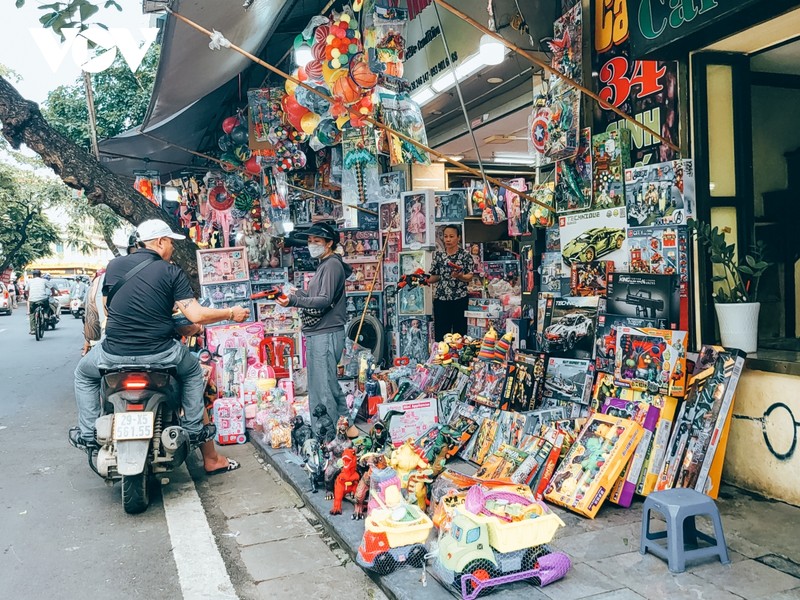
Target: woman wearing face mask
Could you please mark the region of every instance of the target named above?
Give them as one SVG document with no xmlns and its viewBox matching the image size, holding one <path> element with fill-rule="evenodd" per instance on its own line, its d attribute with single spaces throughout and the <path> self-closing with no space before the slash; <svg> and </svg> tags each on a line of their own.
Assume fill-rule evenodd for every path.
<svg viewBox="0 0 800 600">
<path fill-rule="evenodd" d="M 455 225 L 447 225 L 443 231 L 444 250 L 437 250 L 434 254 L 429 283 L 437 283 L 434 295 L 433 307 L 434 317 L 434 328 L 436 341 L 442 341 L 446 333 L 455 333 L 466 335 L 467 329 L 467 319 L 464 315 L 468 305 L 468 285 L 473 276 L 474 263 L 469 253 L 461 247 L 461 229 Z"/>
<path fill-rule="evenodd" d="M 310 310 L 303 319 L 302 332 L 306 339 L 306 361 L 308 373 L 308 391 L 311 415 L 318 404 L 324 404 L 334 421 L 340 416 L 349 417 L 345 396 L 340 387 L 337 378 L 337 366 L 344 348 L 346 316 L 345 281 L 353 269 L 334 253 L 337 244 L 338 234 L 331 226 L 325 223 L 313 224 L 308 230 L 293 236 L 300 239 L 307 238 L 310 257 L 320 260 L 315 273 L 309 283 L 306 291 L 298 290 L 292 295 L 276 300 L 281 305 Z M 318 320 L 305 318 L 314 313 L 318 316 L 323 313 Z"/>
</svg>

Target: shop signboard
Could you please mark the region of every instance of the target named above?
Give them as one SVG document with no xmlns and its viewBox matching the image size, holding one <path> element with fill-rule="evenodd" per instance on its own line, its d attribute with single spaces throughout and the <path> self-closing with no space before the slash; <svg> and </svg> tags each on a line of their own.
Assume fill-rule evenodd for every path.
<svg viewBox="0 0 800 600">
<path fill-rule="evenodd" d="M 679 102 L 677 88 L 677 62 L 632 60 L 631 46 L 633 35 L 632 6 L 640 0 L 618 0 L 612 3 L 605 0 L 593 0 L 594 46 L 592 56 L 592 69 L 595 89 L 603 100 L 632 116 L 639 122 L 656 131 L 664 138 L 679 146 Z M 611 110 L 602 108 L 599 103 L 594 103 L 594 133 L 609 132 L 622 128 L 631 129 L 632 165 L 640 165 L 662 162 L 679 158 L 676 152 L 640 128 L 633 128 Z M 651 4 L 661 6 L 658 1 Z"/>
<path fill-rule="evenodd" d="M 665 3 L 661 0 L 623 0 L 608 8 L 609 2 L 597 3 L 603 5 L 598 8 L 598 18 L 608 18 L 611 13 L 624 11 L 627 3 L 628 20 L 630 24 L 630 39 L 632 55 L 638 58 L 653 57 L 677 58 L 688 51 L 701 47 L 710 41 L 724 36 L 738 28 L 731 17 L 748 11 L 755 16 L 756 10 L 763 19 L 766 5 L 788 5 L 792 2 L 765 2 L 758 0 L 684 0 Z"/>
</svg>

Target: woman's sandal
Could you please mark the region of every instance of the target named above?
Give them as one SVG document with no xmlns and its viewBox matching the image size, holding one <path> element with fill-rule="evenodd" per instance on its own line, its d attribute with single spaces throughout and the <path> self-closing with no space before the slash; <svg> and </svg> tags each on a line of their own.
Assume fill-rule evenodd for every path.
<svg viewBox="0 0 800 600">
<path fill-rule="evenodd" d="M 210 471 L 205 471 L 206 475 L 209 476 L 233 471 L 238 469 L 241 465 L 236 461 L 232 459 L 228 459 L 228 465 L 224 467 Z"/>
</svg>

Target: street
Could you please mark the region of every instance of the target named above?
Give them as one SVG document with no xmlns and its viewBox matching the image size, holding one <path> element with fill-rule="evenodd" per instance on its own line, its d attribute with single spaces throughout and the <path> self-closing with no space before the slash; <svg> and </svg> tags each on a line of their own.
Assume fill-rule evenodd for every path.
<svg viewBox="0 0 800 600">
<path fill-rule="evenodd" d="M 243 464 L 237 472 L 206 478 L 198 454 L 190 456 L 189 465 L 170 475 L 170 483 L 153 495 L 150 508 L 142 515 L 126 515 L 122 509 L 119 484 L 109 487 L 87 467 L 85 455 L 68 444 L 66 431 L 77 421 L 71 381 L 83 341 L 82 322 L 65 313 L 55 331 L 48 330 L 40 343 L 28 334 L 24 304 L 10 316 L 0 316 L 0 379 L 3 391 L 0 409 L 0 598 L 38 599 L 52 596 L 64 600 L 100 597 L 228 600 L 295 597 L 298 589 L 305 588 L 310 597 L 331 597 L 324 591 L 312 588 L 316 584 L 339 596 L 348 588 L 352 598 L 382 598 L 371 582 L 320 529 L 300 500 L 259 457 L 251 445 L 220 447 L 220 451 Z M 299 576 L 306 572 L 316 574 L 313 578 Z"/>
</svg>

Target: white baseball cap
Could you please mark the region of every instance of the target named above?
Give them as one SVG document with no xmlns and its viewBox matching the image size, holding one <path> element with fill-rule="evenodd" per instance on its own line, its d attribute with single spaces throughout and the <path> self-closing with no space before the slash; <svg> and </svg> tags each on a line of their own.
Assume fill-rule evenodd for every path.
<svg viewBox="0 0 800 600">
<path fill-rule="evenodd" d="M 183 240 L 187 236 L 179 234 L 173 232 L 167 223 L 161 220 L 155 219 L 142 222 L 137 229 L 137 235 L 139 240 L 143 242 L 146 241 L 158 239 L 162 237 L 167 237 L 176 240 Z"/>
</svg>

